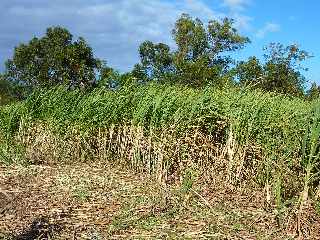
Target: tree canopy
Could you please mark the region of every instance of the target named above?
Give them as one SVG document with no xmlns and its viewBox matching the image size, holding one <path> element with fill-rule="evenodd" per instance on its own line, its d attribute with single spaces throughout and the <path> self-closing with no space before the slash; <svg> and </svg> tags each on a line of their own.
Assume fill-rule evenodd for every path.
<svg viewBox="0 0 320 240">
<path fill-rule="evenodd" d="M 87 86 L 95 81 L 95 72 L 98 68 L 99 64 L 99 60 L 94 58 L 92 49 L 82 37 L 73 42 L 73 36 L 67 29 L 60 27 L 52 27 L 47 29 L 45 36 L 39 38 L 35 37 L 26 44 L 21 44 L 15 48 L 13 57 L 6 62 L 6 69 L 5 73 L 6 77 L 9 81 L 16 82 L 26 85 L 35 87 L 40 86 L 53 86 L 59 84 L 66 84 L 72 87 Z"/>
<path fill-rule="evenodd" d="M 228 67 L 231 60 L 226 53 L 240 49 L 250 40 L 246 37 L 241 36 L 233 26 L 234 20 L 226 18 L 221 21 L 213 20 L 206 25 L 198 18 L 195 19 L 184 13 L 176 22 L 172 34 L 177 47 L 176 51 L 171 51 L 169 46 L 163 43 L 155 44 L 149 41 L 142 43 L 139 50 L 140 54 L 141 63 L 135 67 L 135 71 L 141 74 L 143 70 L 146 76 L 166 79 L 168 76 L 176 82 L 189 85 L 200 86 L 210 83 L 215 82 L 218 78 Z"/>
<path fill-rule="evenodd" d="M 298 96 L 303 94 L 305 86 L 306 80 L 301 71 L 308 70 L 302 67 L 301 63 L 312 56 L 309 53 L 301 49 L 295 44 L 285 46 L 279 43 L 272 43 L 263 49 L 267 52 L 264 54 L 265 60 L 263 65 L 256 57 L 252 57 L 246 62 L 243 61 L 238 64 L 237 69 L 237 74 L 241 85 L 251 85 L 263 89 L 267 91 L 271 91 Z"/>
<path fill-rule="evenodd" d="M 264 60 L 259 59 L 255 56 L 250 57 L 247 61 L 236 62 L 230 55 L 234 52 L 238 51 L 250 42 L 249 38 L 242 36 L 234 26 L 234 20 L 229 18 L 218 20 L 212 20 L 205 23 L 198 18 L 194 18 L 187 14 L 183 14 L 177 19 L 171 33 L 175 46 L 170 46 L 164 43 L 154 43 L 150 41 L 143 42 L 139 47 L 140 62 L 134 66 L 133 70 L 123 74 L 107 66 L 105 61 L 95 58 L 92 49 L 83 38 L 73 39 L 73 35 L 66 29 L 62 27 L 51 27 L 47 29 L 46 33 L 42 38 L 34 37 L 27 43 L 21 44 L 14 49 L 13 57 L 6 62 L 5 72 L 0 80 L 0 89 L 2 96 L 12 96 L 21 99 L 29 92 L 30 88 L 39 87 L 49 87 L 64 84 L 70 89 L 94 86 L 116 89 L 120 86 L 152 81 L 159 82 L 167 82 L 196 87 L 211 85 L 219 87 L 237 85 L 254 87 L 269 91 L 298 96 L 302 96 L 306 93 L 309 99 L 313 99 L 319 96 L 320 88 L 314 83 L 309 91 L 305 92 L 306 79 L 303 74 L 306 69 L 301 64 L 312 56 L 295 44 L 286 46 L 279 43 L 272 43 L 265 48 Z"/>
</svg>

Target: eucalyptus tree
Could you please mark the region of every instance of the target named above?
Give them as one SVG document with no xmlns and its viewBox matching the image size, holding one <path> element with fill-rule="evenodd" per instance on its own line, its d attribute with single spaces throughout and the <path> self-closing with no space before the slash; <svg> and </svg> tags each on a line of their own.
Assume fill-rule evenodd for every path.
<svg viewBox="0 0 320 240">
<path fill-rule="evenodd" d="M 234 26 L 234 20 L 227 18 L 220 21 L 216 20 L 212 20 L 205 24 L 199 18 L 194 18 L 184 13 L 176 22 L 171 34 L 176 45 L 176 49 L 171 50 L 169 46 L 163 43 L 155 44 L 149 41 L 142 43 L 140 47 L 140 55 L 141 63 L 135 67 L 135 71 L 141 73 L 141 69 L 152 79 L 153 77 L 162 78 L 169 78 L 179 83 L 197 86 L 201 86 L 212 83 L 215 84 L 220 84 L 219 79 L 227 71 L 232 60 L 227 53 L 239 50 L 251 41 L 246 37 L 241 36 Z"/>
</svg>

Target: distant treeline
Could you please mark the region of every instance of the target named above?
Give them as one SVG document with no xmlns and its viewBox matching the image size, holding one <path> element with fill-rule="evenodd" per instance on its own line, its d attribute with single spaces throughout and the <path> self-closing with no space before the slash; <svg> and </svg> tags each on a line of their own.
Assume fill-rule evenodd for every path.
<svg viewBox="0 0 320 240">
<path fill-rule="evenodd" d="M 221 88 L 237 86 L 249 86 L 267 91 L 313 99 L 319 97 L 320 89 L 314 82 L 309 90 L 306 89 L 306 79 L 302 73 L 307 69 L 302 66 L 303 61 L 311 57 L 309 53 L 300 49 L 298 45 L 285 46 L 279 43 L 272 43 L 264 48 L 265 52 L 264 59 L 259 59 L 255 56 L 250 57 L 247 61 L 236 62 L 230 55 L 235 53 L 250 43 L 250 39 L 240 34 L 234 26 L 234 20 L 227 18 L 219 20 L 212 20 L 205 24 L 199 19 L 183 14 L 176 22 L 171 34 L 177 46 L 173 51 L 166 43 L 155 43 L 148 41 L 143 42 L 139 48 L 140 62 L 135 65 L 131 72 L 121 73 L 107 66 L 106 61 L 94 57 L 93 50 L 83 38 L 74 40 L 72 34 L 66 29 L 58 26 L 48 28 L 45 35 L 40 38 L 35 37 L 25 44 L 21 44 L 15 48 L 12 58 L 6 61 L 5 71 L 0 78 L 0 103 L 6 103 L 12 100 L 23 98 L 36 88 L 46 88 L 58 85 L 65 85 L 68 90 L 77 88 L 88 89 L 101 86 L 115 89 L 126 84 L 134 82 L 141 84 L 145 84 L 149 82 L 166 83 L 184 85 L 199 88 L 210 86 Z"/>
</svg>

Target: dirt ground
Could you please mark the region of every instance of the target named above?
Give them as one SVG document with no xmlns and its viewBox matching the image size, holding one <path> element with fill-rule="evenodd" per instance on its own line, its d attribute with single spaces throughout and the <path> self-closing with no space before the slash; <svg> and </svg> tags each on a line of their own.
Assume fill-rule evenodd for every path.
<svg viewBox="0 0 320 240">
<path fill-rule="evenodd" d="M 237 191 L 218 184 L 207 185 L 195 183 L 186 188 L 187 184 L 183 186 L 177 184 L 168 186 L 160 183 L 145 174 L 139 174 L 102 164 L 91 165 L 87 164 L 76 164 L 74 165 L 50 166 L 33 165 L 29 166 L 10 166 L 0 165 L 0 239 L 293 239 L 298 237 L 297 228 L 294 217 L 291 222 L 282 225 L 280 213 L 265 205 L 263 197 L 260 190 L 256 192 Z M 307 228 L 299 227 L 309 239 L 320 239 L 315 231 L 319 231 L 319 218 L 315 214 L 303 220 L 307 223 Z"/>
</svg>

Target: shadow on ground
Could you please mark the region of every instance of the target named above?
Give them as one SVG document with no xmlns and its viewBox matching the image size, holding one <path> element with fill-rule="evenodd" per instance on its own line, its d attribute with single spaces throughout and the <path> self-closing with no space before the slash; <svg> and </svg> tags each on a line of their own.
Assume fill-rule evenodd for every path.
<svg viewBox="0 0 320 240">
<path fill-rule="evenodd" d="M 17 240 L 21 240 L 42 239 L 51 239 L 54 235 L 59 234 L 60 231 L 61 233 L 62 228 L 63 227 L 56 224 L 51 224 L 47 218 L 46 217 L 42 217 L 33 221 L 31 225 L 20 234 L 14 237 L 13 238 L 13 239 Z"/>
</svg>

